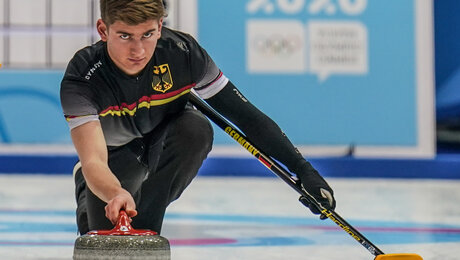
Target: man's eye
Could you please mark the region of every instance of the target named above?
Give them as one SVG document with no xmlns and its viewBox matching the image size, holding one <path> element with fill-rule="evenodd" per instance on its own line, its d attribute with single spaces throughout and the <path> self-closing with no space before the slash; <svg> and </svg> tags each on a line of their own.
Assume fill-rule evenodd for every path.
<svg viewBox="0 0 460 260">
<path fill-rule="evenodd" d="M 129 39 L 129 35 L 120 35 L 120 38 L 124 40 L 125 40 Z"/>
<path fill-rule="evenodd" d="M 152 36 L 152 33 L 146 33 L 142 36 L 145 38 L 148 38 Z"/>
</svg>

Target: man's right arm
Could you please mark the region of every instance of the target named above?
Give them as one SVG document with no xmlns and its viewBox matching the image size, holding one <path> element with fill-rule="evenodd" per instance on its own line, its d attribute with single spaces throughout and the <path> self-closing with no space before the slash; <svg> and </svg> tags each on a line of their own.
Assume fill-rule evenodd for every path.
<svg viewBox="0 0 460 260">
<path fill-rule="evenodd" d="M 123 189 L 119 181 L 111 171 L 108 166 L 108 153 L 101 125 L 99 121 L 91 121 L 71 129 L 71 137 L 78 154 L 82 167 L 82 171 L 86 182 L 91 191 L 99 198 L 108 203 L 105 208 L 106 216 L 112 223 L 116 223 L 120 210 L 125 209 L 129 217 L 134 217 L 137 213 L 135 209 L 136 207 L 133 199 L 129 192 Z"/>
</svg>

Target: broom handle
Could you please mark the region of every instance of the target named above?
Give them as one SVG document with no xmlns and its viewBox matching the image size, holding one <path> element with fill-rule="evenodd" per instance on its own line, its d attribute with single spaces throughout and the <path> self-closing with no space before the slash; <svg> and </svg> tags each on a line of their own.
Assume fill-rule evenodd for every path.
<svg viewBox="0 0 460 260">
<path fill-rule="evenodd" d="M 240 131 L 229 122 L 229 121 L 219 114 L 206 103 L 192 91 L 191 94 L 190 100 L 192 104 L 212 121 L 233 138 L 236 134 L 239 135 L 238 142 L 264 165 L 301 195 L 300 200 L 304 205 L 312 204 L 320 210 L 322 214 L 326 216 L 339 226 L 343 230 L 347 233 L 363 246 L 371 253 L 376 256 L 384 253 L 363 235 L 346 221 L 337 213 L 333 210 L 326 209 L 301 187 L 300 181 L 296 181 L 291 174 L 276 162 L 266 155 L 258 148 Z"/>
</svg>

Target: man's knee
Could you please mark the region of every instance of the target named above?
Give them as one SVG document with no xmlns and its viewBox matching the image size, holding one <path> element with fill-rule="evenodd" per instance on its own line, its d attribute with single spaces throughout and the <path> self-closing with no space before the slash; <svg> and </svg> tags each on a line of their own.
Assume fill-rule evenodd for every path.
<svg viewBox="0 0 460 260">
<path fill-rule="evenodd" d="M 208 152 L 211 150 L 213 141 L 213 129 L 210 123 L 207 118 L 204 117 L 201 113 L 201 112 L 196 111 L 195 114 L 196 119 L 189 129 L 189 139 L 192 140 L 192 143 L 196 143 L 202 147 L 204 151 Z"/>
<path fill-rule="evenodd" d="M 195 152 L 207 153 L 211 150 L 213 141 L 213 129 L 210 123 L 206 117 L 196 110 L 187 110 L 176 123 L 175 130 L 174 130 L 178 135 L 181 142 L 185 145 L 187 145 L 187 150 Z"/>
</svg>

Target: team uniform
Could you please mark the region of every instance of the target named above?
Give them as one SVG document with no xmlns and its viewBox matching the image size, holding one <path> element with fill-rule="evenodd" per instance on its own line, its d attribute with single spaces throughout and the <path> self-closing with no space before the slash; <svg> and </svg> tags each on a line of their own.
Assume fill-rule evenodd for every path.
<svg viewBox="0 0 460 260">
<path fill-rule="evenodd" d="M 111 60 L 108 54 L 106 44 L 102 41 L 78 51 L 69 64 L 61 84 L 61 100 L 63 111 L 71 129 L 91 121 L 100 120 L 109 155 L 109 167 L 121 183 L 122 187 L 129 191 L 135 200 L 138 212 L 132 223 L 134 228 L 150 229 L 160 232 L 166 207 L 179 196 L 192 180 L 212 147 L 213 132 L 209 121 L 188 103 L 189 93 L 193 89 L 215 109 L 235 124 L 258 146 L 271 156 L 285 164 L 291 171 L 296 172 L 311 167 L 302 157 L 274 122 L 252 105 L 224 75 L 202 47 L 189 35 L 163 27 L 162 32 L 153 56 L 144 69 L 136 76 L 129 76 L 122 72 Z M 105 216 L 105 203 L 92 193 L 86 185 L 80 167 L 75 167 L 75 173 L 77 208 L 77 223 L 81 235 L 92 229 L 109 229 L 113 226 Z"/>
</svg>

